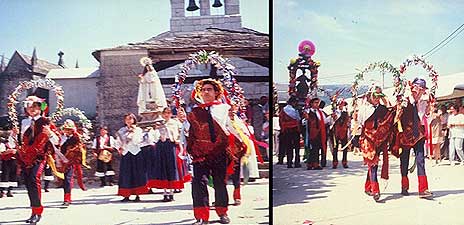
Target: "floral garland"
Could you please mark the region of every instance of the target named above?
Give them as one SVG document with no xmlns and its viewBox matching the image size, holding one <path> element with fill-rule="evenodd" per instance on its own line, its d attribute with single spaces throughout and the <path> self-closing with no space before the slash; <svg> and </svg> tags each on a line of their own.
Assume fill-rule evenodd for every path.
<svg viewBox="0 0 464 225">
<path fill-rule="evenodd" d="M 40 79 L 20 82 L 20 83 L 8 97 L 8 114 L 14 130 L 18 130 L 19 128 L 18 117 L 16 108 L 16 104 L 19 103 L 18 100 L 19 96 L 26 90 L 33 88 L 41 88 L 50 90 L 54 91 L 57 98 L 56 112 L 62 112 L 64 105 L 64 92 L 61 86 L 56 83 L 56 82 L 52 80 L 47 78 L 48 79 Z"/>
<path fill-rule="evenodd" d="M 238 102 L 241 110 L 245 109 L 244 102 L 245 99 L 243 94 L 244 92 L 233 76 L 237 74 L 234 71 L 235 67 L 229 63 L 229 59 L 224 58 L 220 55 L 214 51 L 208 52 L 204 50 L 201 50 L 197 52 L 190 54 L 187 60 L 180 66 L 181 70 L 175 77 L 175 83 L 172 88 L 173 92 L 173 96 L 172 97 L 178 108 L 184 102 L 181 96 L 182 96 L 181 86 L 184 82 L 190 70 L 199 64 L 211 64 L 217 68 L 218 70 L 223 72 L 223 77 L 221 81 L 226 88 L 230 98 Z"/>
<path fill-rule="evenodd" d="M 82 128 L 83 134 L 82 132 L 81 139 L 85 142 L 91 141 L 90 140 L 90 132 L 92 129 L 92 124 L 90 120 L 85 116 L 84 111 L 82 111 L 77 108 L 64 108 L 63 110 L 58 112 L 58 111 L 53 113 L 51 117 L 52 117 L 52 121 L 56 123 L 56 122 L 60 120 L 65 116 L 75 116 L 79 118 L 79 122 L 82 123 Z"/>
<path fill-rule="evenodd" d="M 429 73 L 429 76 L 432 80 L 432 86 L 430 90 L 430 95 L 431 99 L 435 99 L 436 90 L 438 86 L 437 82 L 438 80 L 438 73 L 434 70 L 433 65 L 432 65 L 425 61 L 425 59 L 416 55 L 412 55 L 405 60 L 400 67 L 399 73 L 404 74 L 408 66 L 415 65 L 421 64 L 424 69 Z M 407 83 L 405 81 L 404 85 L 406 86 Z"/>
<path fill-rule="evenodd" d="M 364 80 L 364 75 L 375 70 L 375 69 L 379 69 L 383 73 L 388 72 L 392 74 L 393 76 L 393 83 L 395 88 L 395 92 L 394 95 L 396 96 L 404 93 L 405 89 L 405 85 L 404 84 L 405 80 L 402 79 L 400 70 L 399 70 L 388 62 L 386 61 L 378 61 L 380 62 L 371 63 L 357 74 L 355 75 L 355 79 L 353 83 L 352 82 L 351 90 L 353 98 L 353 102 L 352 104 L 354 109 L 358 108 L 357 107 L 357 102 L 356 100 L 358 96 L 359 85 L 360 81 Z"/>
<path fill-rule="evenodd" d="M 290 96 L 295 96 L 301 99 L 304 99 L 308 96 L 316 97 L 318 89 L 317 85 L 318 81 L 318 68 L 320 65 L 320 61 L 315 61 L 311 58 L 315 51 L 315 46 L 310 40 L 305 40 L 299 43 L 298 49 L 299 53 L 298 57 L 291 59 L 288 67 L 287 68 L 289 71 L 289 87 L 288 92 Z M 296 82 L 299 81 L 302 86 L 302 92 L 298 93 Z M 299 69 L 303 74 L 298 77 L 296 76 Z M 310 79 L 305 75 L 308 70 L 310 74 Z M 309 87 L 306 87 L 306 82 L 309 81 L 310 83 Z M 308 89 L 309 93 L 305 93 L 307 90 L 304 89 Z"/>
</svg>

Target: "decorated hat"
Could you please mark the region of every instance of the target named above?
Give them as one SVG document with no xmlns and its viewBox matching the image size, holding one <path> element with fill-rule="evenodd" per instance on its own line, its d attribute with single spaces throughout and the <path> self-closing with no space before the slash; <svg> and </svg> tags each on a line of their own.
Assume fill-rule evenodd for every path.
<svg viewBox="0 0 464 225">
<path fill-rule="evenodd" d="M 423 89 L 429 89 L 426 87 L 426 83 L 425 79 L 419 78 L 417 77 L 413 80 L 412 85 L 418 86 Z"/>
<path fill-rule="evenodd" d="M 30 95 L 32 96 L 29 96 L 23 101 L 24 107 L 29 107 L 33 105 L 35 103 L 41 103 L 41 104 L 45 102 L 45 99 L 40 98 L 36 96 Z"/>
<path fill-rule="evenodd" d="M 71 129 L 75 130 L 76 129 L 76 125 L 75 125 L 74 121 L 70 120 L 71 119 L 66 119 L 62 127 L 62 129 Z"/>
<path fill-rule="evenodd" d="M 192 96 L 190 96 L 194 99 L 201 99 L 200 93 L 201 93 L 202 86 L 206 84 L 210 84 L 214 86 L 215 88 L 215 89 L 219 90 L 219 94 L 218 98 L 222 97 L 225 93 L 224 89 L 222 85 L 219 81 L 209 78 L 205 79 L 203 79 L 197 82 L 196 81 L 195 87 L 192 93 Z"/>
</svg>

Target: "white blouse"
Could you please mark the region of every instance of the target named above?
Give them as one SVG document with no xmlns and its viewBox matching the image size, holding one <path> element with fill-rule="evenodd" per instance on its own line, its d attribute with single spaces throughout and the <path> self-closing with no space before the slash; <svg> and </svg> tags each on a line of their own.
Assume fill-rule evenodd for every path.
<svg viewBox="0 0 464 225">
<path fill-rule="evenodd" d="M 122 155 L 126 155 L 129 152 L 133 154 L 134 155 L 138 154 L 141 150 L 140 148 L 143 140 L 143 131 L 140 127 L 135 127 L 134 131 L 130 133 L 126 125 L 120 129 L 117 133 L 117 140 L 116 140 L 118 147 L 119 145 L 122 149 Z"/>
</svg>

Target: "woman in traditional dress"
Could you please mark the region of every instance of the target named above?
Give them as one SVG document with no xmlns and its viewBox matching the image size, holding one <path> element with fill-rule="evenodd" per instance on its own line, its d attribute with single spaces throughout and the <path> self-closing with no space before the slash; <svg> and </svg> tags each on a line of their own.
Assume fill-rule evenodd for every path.
<svg viewBox="0 0 464 225">
<path fill-rule="evenodd" d="M 156 144 L 155 144 L 151 167 L 148 173 L 150 178 L 149 183 L 149 187 L 152 188 L 164 189 L 164 195 L 163 202 L 169 202 L 174 200 L 173 195 L 173 190 L 183 188 L 183 183 L 179 176 L 177 165 L 177 161 L 175 131 L 170 127 L 166 125 L 164 118 L 159 117 L 155 120 L 156 128 L 153 132 L 153 139 Z"/>
<path fill-rule="evenodd" d="M 120 172 L 118 186 L 119 184 L 118 195 L 125 197 L 121 202 L 128 202 L 130 195 L 136 195 L 135 201 L 139 203 L 140 199 L 139 195 L 144 194 L 148 192 L 146 168 L 145 167 L 145 162 L 140 146 L 143 139 L 143 133 L 142 129 L 136 126 L 137 120 L 135 115 L 131 113 L 124 115 L 124 121 L 126 125 L 117 132 L 117 142 L 119 147 L 119 151 L 122 156 L 120 164 Z"/>
</svg>

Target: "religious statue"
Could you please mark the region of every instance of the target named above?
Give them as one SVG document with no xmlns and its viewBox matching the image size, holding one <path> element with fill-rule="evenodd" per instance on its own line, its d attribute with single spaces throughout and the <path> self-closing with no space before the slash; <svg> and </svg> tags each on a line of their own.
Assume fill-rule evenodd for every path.
<svg viewBox="0 0 464 225">
<path fill-rule="evenodd" d="M 138 75 L 139 77 L 139 87 L 137 101 L 138 109 L 138 113 L 141 114 L 149 112 L 161 112 L 166 106 L 167 108 L 167 103 L 163 88 L 157 73 L 153 67 L 151 59 L 147 57 L 143 57 L 140 62 L 144 68 L 143 73 Z"/>
</svg>

